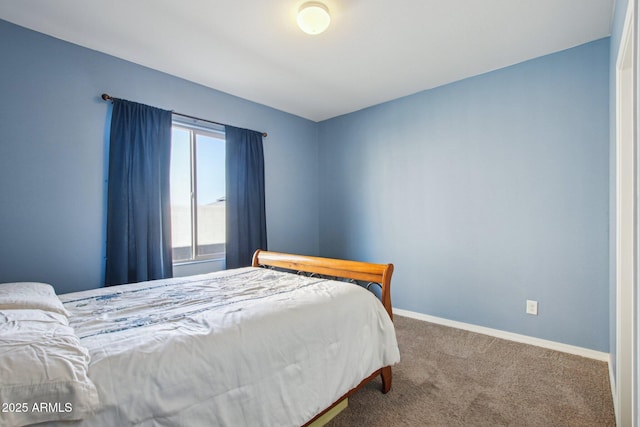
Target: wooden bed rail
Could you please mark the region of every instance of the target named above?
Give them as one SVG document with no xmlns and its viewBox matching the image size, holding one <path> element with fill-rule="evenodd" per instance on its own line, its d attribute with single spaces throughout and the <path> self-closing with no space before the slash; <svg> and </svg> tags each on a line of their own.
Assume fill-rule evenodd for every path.
<svg viewBox="0 0 640 427">
<path fill-rule="evenodd" d="M 355 261 L 309 256 L 258 250 L 253 255 L 252 267 L 271 266 L 296 271 L 300 271 L 362 281 L 377 283 L 381 284 L 381 301 L 389 316 L 393 320 L 390 289 L 391 285 L 391 278 L 394 268 L 393 264 L 378 264 Z"/>
</svg>

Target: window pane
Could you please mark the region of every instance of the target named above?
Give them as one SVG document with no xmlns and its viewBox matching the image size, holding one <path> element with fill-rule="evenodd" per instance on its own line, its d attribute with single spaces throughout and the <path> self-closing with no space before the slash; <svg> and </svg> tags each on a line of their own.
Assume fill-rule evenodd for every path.
<svg viewBox="0 0 640 427">
<path fill-rule="evenodd" d="M 191 198 L 190 131 L 173 127 L 172 132 L 170 177 L 171 221 L 172 242 L 173 252 L 173 262 L 178 261 L 191 259 L 192 235 L 191 204 Z"/>
<path fill-rule="evenodd" d="M 197 255 L 216 256 L 223 257 L 225 252 L 225 140 L 201 134 L 196 134 L 196 172 L 198 213 L 197 218 L 197 230 L 198 240 Z"/>
</svg>

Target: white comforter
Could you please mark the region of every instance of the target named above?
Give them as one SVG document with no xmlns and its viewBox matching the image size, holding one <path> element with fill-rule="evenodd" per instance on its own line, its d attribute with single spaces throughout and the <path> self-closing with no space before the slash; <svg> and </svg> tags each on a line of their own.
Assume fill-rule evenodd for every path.
<svg viewBox="0 0 640 427">
<path fill-rule="evenodd" d="M 89 375 L 97 387 L 101 409 L 92 417 L 83 421 L 85 426 L 297 426 L 305 423 L 377 369 L 400 362 L 394 327 L 380 302 L 368 291 L 356 285 L 250 267 L 204 275 L 156 281 L 61 295 L 65 307 L 71 314 L 70 323 L 91 356 Z"/>
</svg>

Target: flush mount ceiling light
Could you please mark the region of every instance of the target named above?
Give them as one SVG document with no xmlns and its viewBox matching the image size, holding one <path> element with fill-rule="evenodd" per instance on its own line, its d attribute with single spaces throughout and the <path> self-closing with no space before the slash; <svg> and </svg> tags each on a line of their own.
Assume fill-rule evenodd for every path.
<svg viewBox="0 0 640 427">
<path fill-rule="evenodd" d="M 302 31 L 311 35 L 316 35 L 325 31 L 330 23 L 330 16 L 328 8 L 321 2 L 305 2 L 300 8 L 297 17 L 297 22 Z"/>
</svg>

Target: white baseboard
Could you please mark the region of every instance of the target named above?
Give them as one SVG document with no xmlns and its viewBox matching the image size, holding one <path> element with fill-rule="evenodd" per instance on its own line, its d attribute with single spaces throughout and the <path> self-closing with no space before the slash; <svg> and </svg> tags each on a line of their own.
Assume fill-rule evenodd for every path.
<svg viewBox="0 0 640 427">
<path fill-rule="evenodd" d="M 610 375 L 612 376 L 610 358 L 611 354 L 585 348 L 537 338 L 490 328 L 451 320 L 397 308 L 393 308 L 393 313 L 402 316 L 469 331 L 508 340 L 532 345 L 558 351 L 607 362 L 609 366 Z"/>
</svg>

